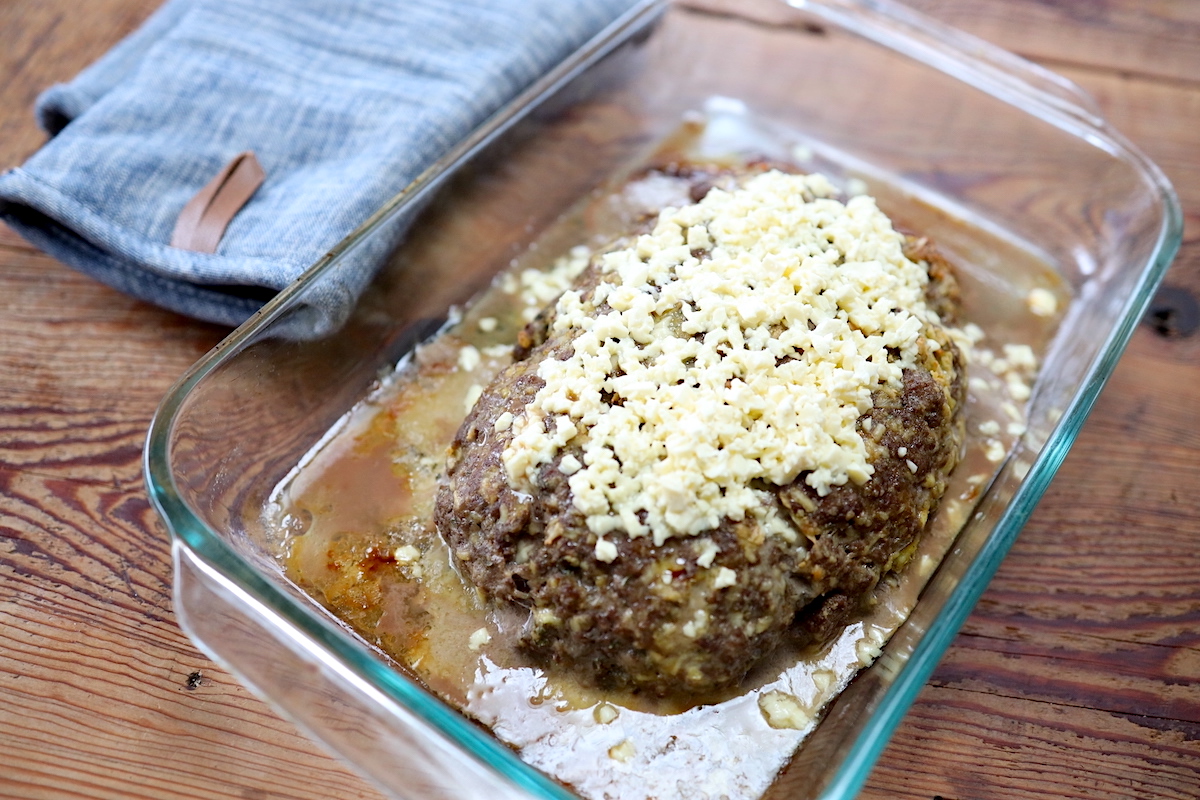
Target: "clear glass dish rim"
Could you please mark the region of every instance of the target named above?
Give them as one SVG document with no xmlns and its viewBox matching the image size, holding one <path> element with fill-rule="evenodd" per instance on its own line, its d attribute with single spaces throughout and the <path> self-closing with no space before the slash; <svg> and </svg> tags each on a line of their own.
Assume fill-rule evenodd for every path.
<svg viewBox="0 0 1200 800">
<path fill-rule="evenodd" d="M 882 697 L 875 712 L 820 796 L 829 800 L 855 796 L 884 747 L 971 611 L 1055 475 L 1122 354 L 1181 243 L 1183 218 L 1175 192 L 1161 170 L 1099 115 L 1087 95 L 1070 82 L 991 45 L 888 0 L 780 0 L 818 14 L 856 34 L 924 62 L 1095 145 L 1132 166 L 1161 203 L 1163 215 L 1155 246 L 1106 341 L 980 550 Z M 226 360 L 232 358 L 289 308 L 293 300 L 392 217 L 415 208 L 447 177 L 549 95 L 622 43 L 629 32 L 667 8 L 671 0 L 643 0 L 568 60 L 524 91 L 382 206 L 373 215 L 190 368 L 168 392 L 153 416 L 143 453 L 143 471 L 149 496 L 174 542 L 252 598 L 257 605 L 381 694 L 418 716 L 508 780 L 537 796 L 570 800 L 577 796 L 531 767 L 444 702 L 390 668 L 369 651 L 273 585 L 233 551 L 184 501 L 171 473 L 170 436 L 177 417 L 192 389 Z"/>
</svg>

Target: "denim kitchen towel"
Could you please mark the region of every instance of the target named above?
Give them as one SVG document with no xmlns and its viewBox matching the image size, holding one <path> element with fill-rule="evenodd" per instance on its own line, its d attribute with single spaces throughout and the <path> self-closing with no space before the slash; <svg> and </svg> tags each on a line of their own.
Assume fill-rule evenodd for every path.
<svg viewBox="0 0 1200 800">
<path fill-rule="evenodd" d="M 284 287 L 424 169 L 511 98 L 635 5 L 635 0 L 169 0 L 145 24 L 71 82 L 50 88 L 37 100 L 37 119 L 53 138 L 23 165 L 0 176 L 0 216 L 32 243 L 70 265 L 132 295 L 197 318 L 232 325 L 247 319 L 269 295 Z M 230 222 L 212 255 L 169 245 L 181 209 L 233 159 L 252 150 L 265 172 L 265 180 Z M 321 327 L 336 327 L 369 276 L 369 270 L 351 270 L 325 296 Z"/>
</svg>

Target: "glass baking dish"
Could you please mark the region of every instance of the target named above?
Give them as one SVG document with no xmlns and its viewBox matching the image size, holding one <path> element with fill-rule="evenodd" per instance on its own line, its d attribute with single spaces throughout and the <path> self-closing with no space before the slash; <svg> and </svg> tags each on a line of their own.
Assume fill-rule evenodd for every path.
<svg viewBox="0 0 1200 800">
<path fill-rule="evenodd" d="M 757 0 L 735 3 L 646 1 L 495 115 L 193 367 L 164 400 L 149 431 L 145 469 L 150 495 L 173 536 L 176 612 L 184 629 L 204 650 L 297 725 L 357 767 L 389 796 L 408 798 L 570 798 L 573 793 L 525 763 L 508 747 L 400 672 L 285 577 L 277 555 L 288 530 L 267 523 L 264 513 L 277 486 L 399 360 L 513 261 L 529 254 L 575 204 L 636 167 L 685 120 L 708 113 L 716 140 L 736 127 L 739 146 L 768 154 L 786 144 L 788 156 L 863 183 L 878 195 L 909 204 L 909 223 L 972 262 L 975 285 L 998 318 L 1035 288 L 1016 262 L 1029 257 L 1052 267 L 1063 310 L 1042 354 L 1043 365 L 1028 405 L 1026 426 L 978 497 L 953 546 L 929 579 L 912 613 L 869 666 L 827 707 L 820 722 L 764 796 L 851 798 L 981 593 L 1061 463 L 1179 245 L 1182 219 L 1172 189 L 1159 170 L 1105 122 L 1088 97 L 1070 83 L 998 49 L 893 4 L 869 0 Z M 340 325 L 323 323 L 361 273 L 383 262 Z"/>
</svg>

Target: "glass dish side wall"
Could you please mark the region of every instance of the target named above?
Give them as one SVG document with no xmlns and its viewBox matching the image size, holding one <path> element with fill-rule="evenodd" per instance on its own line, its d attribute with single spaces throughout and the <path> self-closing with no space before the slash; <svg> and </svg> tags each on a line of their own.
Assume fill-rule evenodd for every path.
<svg viewBox="0 0 1200 800">
<path fill-rule="evenodd" d="M 283 578 L 272 554 L 281 532 L 260 523 L 272 489 L 387 368 L 442 321 L 449 306 L 467 301 L 562 214 L 601 183 L 635 169 L 654 145 L 717 95 L 796 134 L 796 147 L 779 158 L 803 153 L 878 186 L 897 186 L 931 203 L 912 213 L 910 225 L 968 258 L 995 287 L 998 318 L 1031 287 L 1014 283 L 1005 263 L 962 236 L 954 215 L 981 220 L 1020 250 L 1035 251 L 1054 263 L 1075 300 L 1047 361 L 1031 407 L 1033 423 L 1019 450 L 985 496 L 955 555 L 938 573 L 913 616 L 876 663 L 841 697 L 778 786 L 778 796 L 816 796 L 824 789 L 854 791 L 840 764 L 864 771 L 912 697 L 911 654 L 930 668 L 957 628 L 954 609 L 972 603 L 1041 491 L 1019 496 L 1030 473 L 1044 485 L 1056 464 L 1033 466 L 1048 441 L 1059 461 L 1111 366 L 1178 239 L 1178 216 L 1165 185 L 1116 139 L 1097 137 L 1081 120 L 1042 105 L 1034 92 L 1014 104 L 962 81 L 952 59 L 947 73 L 907 56 L 905 29 L 853 3 L 830 3 L 869 16 L 887 35 L 866 39 L 843 28 L 837 15 L 807 12 L 766 0 L 739 4 L 736 12 L 676 5 L 654 29 L 633 31 L 633 40 L 539 99 L 529 116 L 426 198 L 402 197 L 356 240 L 227 341 L 167 400 L 148 447 L 148 482 L 177 539 L 179 612 L 187 628 L 224 664 L 397 796 L 415 796 L 413 774 L 386 768 L 388 758 L 422 763 L 415 746 L 383 756 L 366 742 L 423 729 L 471 770 L 479 769 L 479 797 L 491 780 L 500 792 L 563 795 L 490 745 L 350 636 Z M 317 340 L 297 338 L 291 312 L 305 296 L 322 290 L 321 275 L 345 267 L 413 219 L 418 204 L 423 210 L 342 329 Z M 264 671 L 245 645 L 257 636 L 275 641 L 333 703 L 297 702 L 296 683 L 279 671 Z M 382 720 L 372 737 L 345 736 L 344 729 L 366 718 Z M 763 151 L 778 150 L 778 140 L 762 141 Z"/>
</svg>

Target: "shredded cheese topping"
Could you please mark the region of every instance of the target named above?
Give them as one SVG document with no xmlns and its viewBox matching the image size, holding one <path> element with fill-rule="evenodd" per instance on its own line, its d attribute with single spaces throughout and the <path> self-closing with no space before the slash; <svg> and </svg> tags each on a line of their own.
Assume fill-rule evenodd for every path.
<svg viewBox="0 0 1200 800">
<path fill-rule="evenodd" d="M 564 360 L 545 358 L 536 373 L 546 384 L 511 425 L 513 436 L 501 455 L 512 488 L 534 491 L 540 470 L 569 446 L 579 446 L 583 457 L 561 459 L 576 506 L 597 536 L 619 529 L 632 537 L 652 535 L 658 545 L 671 536 L 695 535 L 716 527 L 724 519 L 760 515 L 768 528 L 783 528 L 782 521 L 765 511 L 755 480 L 786 486 L 799 475 L 822 496 L 849 480 L 861 484 L 873 474 L 855 420 L 872 408 L 871 393 L 884 386 L 901 386 L 903 368 L 913 362 L 924 322 L 938 322 L 923 300 L 928 273 L 902 254 L 903 239 L 869 196 L 854 197 L 843 205 L 827 178 L 771 171 L 730 192 L 714 187 L 699 203 L 661 211 L 652 232 L 600 258 L 601 281 L 590 297 L 567 289 L 557 300 L 554 334 L 572 337 L 573 353 Z"/>
</svg>

